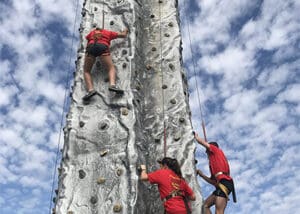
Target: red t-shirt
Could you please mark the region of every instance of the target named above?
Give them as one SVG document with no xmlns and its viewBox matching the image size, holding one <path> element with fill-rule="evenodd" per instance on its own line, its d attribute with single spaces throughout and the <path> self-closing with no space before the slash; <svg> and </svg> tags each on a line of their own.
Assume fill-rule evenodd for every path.
<svg viewBox="0 0 300 214">
<path fill-rule="evenodd" d="M 161 169 L 154 172 L 148 174 L 148 178 L 150 183 L 153 184 L 158 184 L 158 187 L 160 194 L 161 199 L 163 199 L 173 191 L 176 190 L 182 190 L 182 191 L 185 196 L 189 196 L 193 195 L 193 191 L 192 190 L 184 180 L 179 178 L 172 170 L 168 169 Z M 165 209 L 168 214 L 186 214 L 186 208 L 182 197 L 180 196 L 175 196 L 165 202 L 164 205 Z"/>
<path fill-rule="evenodd" d="M 215 146 L 210 144 L 209 153 L 209 163 L 211 175 L 213 176 L 219 172 L 224 172 L 228 174 L 228 175 L 222 174 L 218 175 L 216 179 L 218 181 L 219 181 L 224 178 L 225 179 L 229 180 L 233 179 L 229 176 L 230 172 L 230 170 L 228 162 L 222 150 Z"/>
<path fill-rule="evenodd" d="M 99 43 L 104 44 L 109 47 L 110 45 L 110 41 L 114 39 L 118 38 L 118 34 L 117 32 L 109 31 L 104 29 L 96 30 L 97 29 L 93 30 L 86 36 L 87 41 L 88 39 L 88 44 L 91 44 L 95 42 L 95 38 L 97 40 L 96 43 Z"/>
</svg>

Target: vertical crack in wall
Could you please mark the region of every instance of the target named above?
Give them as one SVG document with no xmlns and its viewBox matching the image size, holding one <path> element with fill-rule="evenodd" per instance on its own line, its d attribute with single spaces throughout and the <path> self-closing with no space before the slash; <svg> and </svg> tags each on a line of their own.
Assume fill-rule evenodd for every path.
<svg viewBox="0 0 300 214">
<path fill-rule="evenodd" d="M 70 110 L 67 116 L 67 123 L 64 129 L 65 139 L 61 164 L 59 168 L 59 182 L 54 212 L 58 214 L 66 214 L 147 213 L 163 213 L 162 203 L 159 198 L 157 187 L 139 181 L 136 168 L 139 164 L 146 163 L 150 172 L 157 169 L 156 159 L 164 155 L 164 120 L 166 131 L 167 156 L 177 158 L 181 165 L 184 176 L 195 192 L 198 200 L 192 203 L 194 213 L 201 213 L 202 198 L 196 178 L 194 166 L 194 157 L 195 145 L 193 140 L 188 101 L 187 82 L 184 70 L 182 69 L 181 42 L 177 4 L 177 0 L 84 0 L 82 12 L 82 21 L 80 27 L 80 40 Z M 120 31 L 126 27 L 130 29 L 129 38 L 113 40 L 111 44 L 111 54 L 118 74 L 117 84 L 126 90 L 124 96 L 118 96 L 108 91 L 108 78 L 107 73 L 99 60 L 94 65 L 92 73 L 95 88 L 99 94 L 93 97 L 89 104 L 84 104 L 81 99 L 85 93 L 85 87 L 83 77 L 83 67 L 86 42 L 84 38 L 92 28 L 94 24 L 102 25 L 102 10 L 105 10 L 105 28 L 114 31 Z"/>
</svg>

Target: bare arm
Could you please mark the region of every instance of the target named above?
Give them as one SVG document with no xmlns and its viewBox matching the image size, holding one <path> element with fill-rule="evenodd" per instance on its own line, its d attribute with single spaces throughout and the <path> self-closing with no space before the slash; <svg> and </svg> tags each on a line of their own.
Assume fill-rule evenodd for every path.
<svg viewBox="0 0 300 214">
<path fill-rule="evenodd" d="M 126 37 L 128 33 L 128 29 L 127 28 L 123 31 L 118 33 L 118 38 L 125 38 Z"/>
<path fill-rule="evenodd" d="M 201 170 L 197 170 L 196 173 L 198 175 L 203 178 L 206 182 L 210 183 L 210 184 L 215 186 L 216 185 L 216 181 L 213 179 L 209 177 L 206 176 L 206 174 L 205 176 Z"/>
<path fill-rule="evenodd" d="M 142 169 L 141 173 L 140 178 L 142 181 L 148 181 L 148 175 L 146 171 L 146 166 L 145 165 L 141 165 L 141 171 Z"/>
<path fill-rule="evenodd" d="M 199 135 L 195 132 L 194 136 L 198 143 L 207 149 L 211 148 L 210 147 L 210 144 L 203 139 L 199 137 Z"/>
</svg>

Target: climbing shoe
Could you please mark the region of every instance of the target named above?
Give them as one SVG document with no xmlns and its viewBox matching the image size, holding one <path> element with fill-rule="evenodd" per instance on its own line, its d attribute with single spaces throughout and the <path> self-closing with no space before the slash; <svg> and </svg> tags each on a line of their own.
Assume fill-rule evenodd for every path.
<svg viewBox="0 0 300 214">
<path fill-rule="evenodd" d="M 118 94 L 122 94 L 125 92 L 123 90 L 114 85 L 110 85 L 112 86 L 109 86 L 108 90 L 114 92 L 116 92 Z"/>
<path fill-rule="evenodd" d="M 82 99 L 85 101 L 87 101 L 98 92 L 94 91 L 96 90 L 91 90 L 93 91 L 89 91 Z"/>
</svg>

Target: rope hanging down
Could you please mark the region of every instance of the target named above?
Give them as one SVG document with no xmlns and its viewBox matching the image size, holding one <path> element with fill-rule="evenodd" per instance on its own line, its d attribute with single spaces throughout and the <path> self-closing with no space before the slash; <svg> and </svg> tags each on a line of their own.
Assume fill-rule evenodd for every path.
<svg viewBox="0 0 300 214">
<path fill-rule="evenodd" d="M 60 123 L 60 127 L 58 140 L 56 153 L 55 162 L 53 173 L 52 183 L 50 200 L 49 205 L 49 214 L 51 214 L 52 201 L 54 189 L 56 173 L 57 169 L 58 158 L 60 149 L 61 134 L 63 125 L 64 117 L 67 101 L 67 96 L 70 92 L 70 88 L 71 68 L 71 62 L 73 50 L 73 46 L 74 40 L 75 31 L 77 20 L 77 16 L 78 10 L 79 0 L 75 0 L 76 2 L 75 13 L 73 29 L 72 37 L 71 42 L 71 48 L 69 54 L 69 60 L 68 67 L 67 71 L 68 71 L 67 79 L 66 83 L 65 88 L 64 100 L 62 110 Z"/>
<path fill-rule="evenodd" d="M 198 104 L 201 118 L 201 121 L 202 129 L 205 141 L 207 141 L 206 133 L 205 124 L 203 117 L 203 113 L 202 108 L 200 96 L 198 85 L 198 82 L 196 76 L 197 76 L 196 69 L 196 65 L 195 61 L 194 56 L 191 39 L 190 30 L 190 25 L 189 21 L 190 15 L 188 15 L 184 17 L 186 17 L 186 21 L 188 32 L 189 44 L 191 53 L 193 68 L 194 77 L 196 85 L 196 88 Z M 188 8 L 187 7 L 186 0 L 184 2 L 184 9 L 186 12 Z"/>
<path fill-rule="evenodd" d="M 160 41 L 160 68 L 162 79 L 161 77 L 162 93 L 162 101 L 163 119 L 163 123 L 164 133 L 163 131 L 164 139 L 164 157 L 166 157 L 167 150 L 166 135 L 166 131 L 165 114 L 165 110 L 164 105 L 165 101 L 163 85 L 164 83 L 164 78 L 162 66 L 163 57 L 161 56 L 163 55 L 162 50 L 162 29 L 161 10 L 161 3 L 162 2 L 158 1 L 159 7 L 159 21 L 160 19 L 159 25 L 159 29 L 160 37 L 159 35 Z"/>
</svg>

